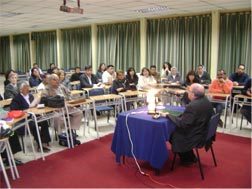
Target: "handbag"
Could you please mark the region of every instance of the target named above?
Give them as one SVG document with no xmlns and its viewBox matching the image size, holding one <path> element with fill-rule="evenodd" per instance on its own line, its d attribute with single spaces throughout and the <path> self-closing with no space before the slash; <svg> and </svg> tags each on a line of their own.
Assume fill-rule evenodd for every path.
<svg viewBox="0 0 252 189">
<path fill-rule="evenodd" d="M 19 118 L 25 115 L 24 111 L 20 110 L 13 110 L 9 112 L 8 113 L 8 117 L 11 118 L 15 118 L 13 119 Z"/>
<path fill-rule="evenodd" d="M 57 96 L 53 96 L 43 97 L 41 98 L 41 102 L 39 102 L 46 105 L 44 106 L 55 108 L 61 108 L 65 107 L 65 100 L 63 96 L 55 95 Z"/>
</svg>

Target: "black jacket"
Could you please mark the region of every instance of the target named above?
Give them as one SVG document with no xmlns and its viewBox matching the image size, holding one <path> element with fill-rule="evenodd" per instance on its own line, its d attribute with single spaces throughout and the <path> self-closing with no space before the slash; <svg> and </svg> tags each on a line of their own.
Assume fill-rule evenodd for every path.
<svg viewBox="0 0 252 189">
<path fill-rule="evenodd" d="M 12 101 L 10 105 L 10 109 L 13 110 L 25 110 L 29 108 L 29 105 L 20 93 L 16 95 L 12 100 Z M 31 94 L 29 94 L 29 100 L 31 104 L 34 99 L 34 96 Z"/>
<path fill-rule="evenodd" d="M 126 84 L 129 88 L 127 89 L 132 90 L 137 90 L 138 78 L 137 74 L 134 78 L 132 78 L 128 75 L 126 75 Z"/>
<path fill-rule="evenodd" d="M 115 81 L 114 79 L 111 90 L 113 94 L 118 94 L 117 89 L 119 88 L 123 88 L 123 90 L 119 92 L 124 92 L 129 89 L 129 86 L 127 84 L 125 79 L 121 80 L 116 79 Z"/>
<path fill-rule="evenodd" d="M 211 83 L 211 79 L 209 73 L 205 71 L 204 71 L 202 76 L 200 78 L 197 72 L 196 74 L 196 78 L 198 79 L 200 84 L 210 84 Z"/>
<path fill-rule="evenodd" d="M 89 83 L 89 80 L 86 74 L 82 74 L 80 77 L 80 82 L 81 88 L 92 88 L 93 86 L 93 84 L 97 84 L 99 82 L 97 77 L 93 74 L 91 76 L 91 80 L 92 84 Z"/>
<path fill-rule="evenodd" d="M 71 82 L 75 81 L 79 81 L 80 80 L 80 76 L 83 74 L 80 73 L 73 73 L 70 79 Z"/>
<path fill-rule="evenodd" d="M 207 131 L 207 126 L 210 119 L 214 112 L 214 111 L 210 101 L 205 97 L 204 97 L 199 98 L 192 101 L 187 105 L 185 110 L 183 114 L 179 117 L 175 117 L 170 115 L 166 116 L 173 122 L 176 124 L 176 128 L 172 136 L 171 140 L 172 144 L 172 148 L 174 152 L 187 152 L 189 151 L 198 145 L 204 144 L 204 143 L 206 139 L 208 130 Z"/>
</svg>

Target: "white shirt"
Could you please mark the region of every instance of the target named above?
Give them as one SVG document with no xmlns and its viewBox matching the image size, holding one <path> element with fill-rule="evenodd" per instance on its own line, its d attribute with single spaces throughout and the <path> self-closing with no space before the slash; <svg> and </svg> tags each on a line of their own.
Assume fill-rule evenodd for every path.
<svg viewBox="0 0 252 189">
<path fill-rule="evenodd" d="M 25 95 L 25 96 L 21 93 L 22 96 L 28 104 L 29 106 L 31 104 L 29 98 L 29 94 Z"/>
<path fill-rule="evenodd" d="M 104 73 L 103 71 L 102 78 L 102 82 L 105 83 L 112 82 L 115 78 L 115 74 L 113 75 L 112 76 L 109 72 L 105 71 Z"/>
<path fill-rule="evenodd" d="M 142 89 L 150 87 L 149 86 L 149 85 L 156 84 L 157 82 L 153 76 L 148 76 L 148 77 L 141 75 L 140 75 L 138 83 L 138 89 Z"/>
</svg>

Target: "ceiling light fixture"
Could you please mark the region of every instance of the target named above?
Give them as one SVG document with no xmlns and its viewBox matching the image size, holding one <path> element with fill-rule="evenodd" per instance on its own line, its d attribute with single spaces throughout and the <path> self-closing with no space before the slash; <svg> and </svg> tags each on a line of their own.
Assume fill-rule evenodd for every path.
<svg viewBox="0 0 252 189">
<path fill-rule="evenodd" d="M 156 13 L 168 11 L 170 9 L 166 6 L 158 6 L 154 7 L 151 7 L 137 10 L 134 11 L 141 13 Z"/>
<path fill-rule="evenodd" d="M 72 13 L 83 14 L 83 10 L 84 9 L 80 8 L 80 0 L 77 0 L 77 6 L 79 7 L 70 7 L 66 5 L 66 0 L 63 0 L 63 5 L 60 6 L 60 11 L 66 12 L 68 13 Z"/>
</svg>

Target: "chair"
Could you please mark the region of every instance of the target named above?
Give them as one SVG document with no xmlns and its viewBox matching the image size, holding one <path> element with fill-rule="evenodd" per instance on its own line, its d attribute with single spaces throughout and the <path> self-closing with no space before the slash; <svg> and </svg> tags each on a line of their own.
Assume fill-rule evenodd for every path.
<svg viewBox="0 0 252 189">
<path fill-rule="evenodd" d="M 208 133 L 204 144 L 203 145 L 199 145 L 194 148 L 195 152 L 196 150 L 196 154 L 198 161 L 198 163 L 202 180 L 204 180 L 204 176 L 201 162 L 199 154 L 198 149 L 205 147 L 206 151 L 210 148 L 212 156 L 214 163 L 215 166 L 217 166 L 215 155 L 213 150 L 212 143 L 215 139 L 216 132 L 217 128 L 220 118 L 220 114 L 216 114 L 212 116 L 208 124 Z M 171 169 L 172 171 L 174 168 L 175 161 L 177 154 L 178 153 L 174 153 L 174 156 Z"/>
<path fill-rule="evenodd" d="M 109 122 L 110 116 L 110 111 L 111 111 L 114 109 L 110 106 L 97 106 L 96 109 L 97 112 L 108 112 L 107 122 Z M 95 88 L 97 89 L 93 89 L 89 91 L 89 96 L 94 96 L 103 95 L 105 93 L 103 88 Z M 101 103 L 100 101 L 99 103 Z"/>
</svg>

